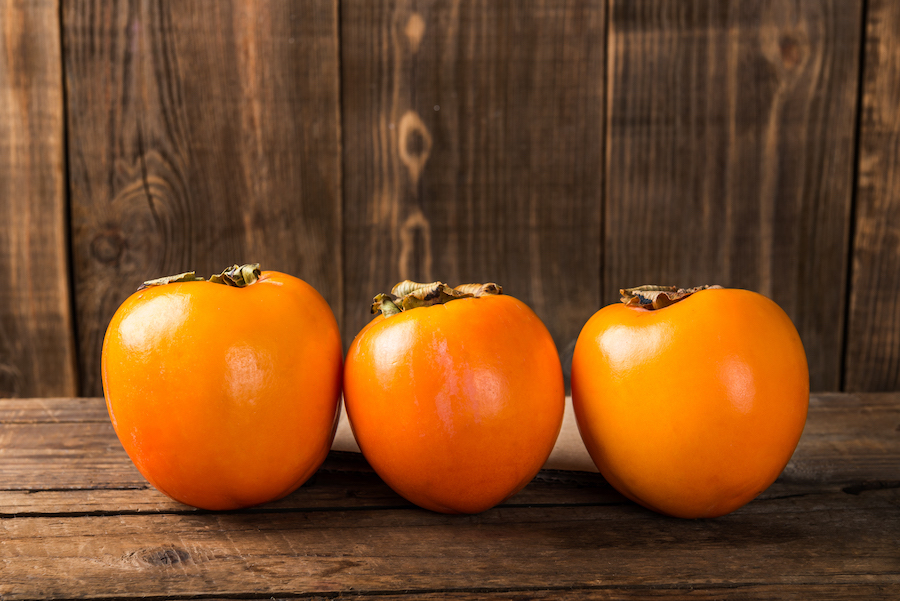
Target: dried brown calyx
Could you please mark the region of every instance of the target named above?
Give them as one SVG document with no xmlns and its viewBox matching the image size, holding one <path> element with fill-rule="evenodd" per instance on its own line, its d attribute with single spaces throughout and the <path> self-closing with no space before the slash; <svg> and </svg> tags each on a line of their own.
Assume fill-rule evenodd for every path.
<svg viewBox="0 0 900 601">
<path fill-rule="evenodd" d="M 722 289 L 720 285 L 706 285 L 690 288 L 680 288 L 673 286 L 645 285 L 633 288 L 620 289 L 621 301 L 627 306 L 633 306 L 648 310 L 657 310 L 678 302 L 699 291 L 710 289 Z"/>
<path fill-rule="evenodd" d="M 381 293 L 374 298 L 371 310 L 372 314 L 382 313 L 386 318 L 398 313 L 415 308 L 443 304 L 457 299 L 496 295 L 502 294 L 502 287 L 496 283 L 474 284 L 465 284 L 452 288 L 443 282 L 419 283 L 406 280 L 394 286 L 390 294 Z"/>
<path fill-rule="evenodd" d="M 261 272 L 259 264 L 249 264 L 239 265 L 235 264 L 218 274 L 214 274 L 207 280 L 199 276 L 193 271 L 146 281 L 137 290 L 179 282 L 208 281 L 213 283 L 242 288 L 251 285 L 259 279 Z"/>
</svg>

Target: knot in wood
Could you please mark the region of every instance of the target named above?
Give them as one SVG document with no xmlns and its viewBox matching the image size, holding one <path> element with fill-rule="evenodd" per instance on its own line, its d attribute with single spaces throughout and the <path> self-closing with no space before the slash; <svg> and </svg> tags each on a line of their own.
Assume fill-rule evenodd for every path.
<svg viewBox="0 0 900 601">
<path fill-rule="evenodd" d="M 167 566 L 181 564 L 192 563 L 190 553 L 183 549 L 175 547 L 163 547 L 159 548 L 142 550 L 135 553 L 135 557 L 142 563 L 154 566 Z"/>
<path fill-rule="evenodd" d="M 796 37 L 789 34 L 781 35 L 779 42 L 779 48 L 783 65 L 788 70 L 792 70 L 802 62 L 803 58 L 803 43 Z"/>
<path fill-rule="evenodd" d="M 126 242 L 120 233 L 116 230 L 105 230 L 95 236 L 91 242 L 90 247 L 92 256 L 99 262 L 103 264 L 110 265 L 118 264 L 120 258 L 126 246 Z"/>
<path fill-rule="evenodd" d="M 412 184 L 417 185 L 421 173 L 429 157 L 433 141 L 430 133 L 418 114 L 410 109 L 400 118 L 398 137 L 399 155 L 401 160 L 408 170 Z"/>
</svg>

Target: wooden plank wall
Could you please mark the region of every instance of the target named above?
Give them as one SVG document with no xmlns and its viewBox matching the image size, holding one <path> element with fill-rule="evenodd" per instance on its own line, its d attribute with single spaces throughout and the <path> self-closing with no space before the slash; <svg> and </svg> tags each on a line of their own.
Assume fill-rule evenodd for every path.
<svg viewBox="0 0 900 601">
<path fill-rule="evenodd" d="M 63 2 L 64 54 L 67 94 L 68 147 L 74 289 L 83 395 L 101 395 L 99 351 L 107 322 L 119 304 L 148 276 L 193 270 L 209 275 L 235 262 L 260 262 L 267 268 L 299 274 L 322 293 L 338 313 L 341 309 L 341 199 L 337 5 L 334 0 L 297 3 L 256 1 L 224 2 L 213 0 L 186 3 L 76 0 Z"/>
<path fill-rule="evenodd" d="M 900 4 L 891 0 L 870 0 L 866 25 L 863 88 L 861 114 L 855 234 L 852 253 L 853 276 L 850 288 L 850 310 L 846 356 L 846 389 L 850 391 L 881 390 L 900 390 L 900 257 Z"/>
<path fill-rule="evenodd" d="M 849 215 L 851 211 L 855 117 L 858 81 L 861 2 L 835 1 L 782 2 L 618 0 L 612 3 L 609 150 L 607 166 L 605 291 L 647 282 L 712 283 L 755 290 L 775 300 L 788 312 L 801 334 L 809 359 L 811 386 L 817 390 L 837 390 L 840 385 Z"/>
<path fill-rule="evenodd" d="M 69 273 L 65 161 L 64 106 L 58 6 L 54 0 L 0 2 L 0 275 L 0 396 L 58 396 L 79 391 Z"/>
<path fill-rule="evenodd" d="M 538 311 L 565 356 L 585 320 L 602 305 L 616 301 L 618 287 L 647 283 L 717 283 L 760 290 L 784 306 L 801 332 L 810 360 L 813 391 L 900 389 L 900 189 L 896 175 L 900 166 L 900 10 L 890 0 L 683 0 L 452 1 L 242 0 L 160 3 L 147 0 L 0 0 L 0 274 L 0 396 L 100 395 L 99 348 L 114 308 L 144 279 L 192 269 L 207 275 L 233 262 L 254 261 L 301 276 L 322 292 L 337 314 L 347 344 L 367 319 L 369 299 L 402 278 L 497 282 Z"/>
<path fill-rule="evenodd" d="M 496 281 L 510 294 L 526 301 L 547 323 L 560 347 L 573 340 L 598 303 L 601 244 L 604 53 L 605 17 L 602 1 L 590 0 L 522 2 L 373 2 L 352 0 L 342 3 L 342 34 L 345 212 L 345 335 L 357 332 L 368 321 L 372 295 L 404 279 L 458 283 Z"/>
</svg>

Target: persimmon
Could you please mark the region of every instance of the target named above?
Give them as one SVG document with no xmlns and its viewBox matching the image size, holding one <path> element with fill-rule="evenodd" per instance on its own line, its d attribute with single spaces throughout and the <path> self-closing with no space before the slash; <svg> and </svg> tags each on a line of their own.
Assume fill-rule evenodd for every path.
<svg viewBox="0 0 900 601">
<path fill-rule="evenodd" d="M 572 399 L 578 427 L 589 453 L 604 477 L 626 497 L 652 510 L 677 517 L 692 518 L 722 516 L 744 505 L 771 485 L 789 461 L 805 426 L 809 396 L 808 364 L 801 340 L 789 317 L 774 301 L 752 291 L 714 287 L 680 290 L 649 286 L 623 291 L 623 302 L 602 308 L 587 322 L 577 340 L 572 363 Z"/>
<path fill-rule="evenodd" d="M 548 457 L 559 433 L 564 411 L 564 383 L 556 347 L 546 327 L 528 306 L 503 292 L 494 284 L 463 286 L 453 289 L 443 283 L 419 284 L 405 281 L 394 288 L 391 295 L 376 296 L 373 313 L 380 313 L 354 339 L 347 354 L 344 378 L 344 400 L 350 426 L 365 458 L 380 477 L 397 493 L 425 509 L 447 513 L 479 513 L 492 507 L 518 492 L 536 475 Z"/>
<path fill-rule="evenodd" d="M 320 466 L 330 448 L 339 416 L 342 352 L 337 323 L 327 303 L 312 286 L 295 277 L 250 265 L 232 268 L 206 282 L 192 273 L 147 282 L 118 308 L 109 325 L 102 348 L 102 381 L 109 414 L 119 440 L 141 474 L 157 489 L 181 503 L 212 510 L 241 508 L 274 500 L 295 491 Z"/>
</svg>

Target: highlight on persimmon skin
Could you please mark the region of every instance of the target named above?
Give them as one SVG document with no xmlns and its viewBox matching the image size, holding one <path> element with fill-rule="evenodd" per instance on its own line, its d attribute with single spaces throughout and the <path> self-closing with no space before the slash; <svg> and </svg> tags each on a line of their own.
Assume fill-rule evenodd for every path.
<svg viewBox="0 0 900 601">
<path fill-rule="evenodd" d="M 680 290 L 652 286 L 623 291 L 623 302 L 600 309 L 584 326 L 576 344 L 572 365 L 572 398 L 578 427 L 589 453 L 603 476 L 626 497 L 652 510 L 677 517 L 692 518 L 721 516 L 740 508 L 770 486 L 788 463 L 803 431 L 809 402 L 809 382 L 806 356 L 798 334 L 790 319 L 776 303 L 752 291 L 714 287 Z"/>
<path fill-rule="evenodd" d="M 326 301 L 308 284 L 293 276 L 248 265 L 236 266 L 206 281 L 191 272 L 147 282 L 118 308 L 107 330 L 102 351 L 103 389 L 112 423 L 121 443 L 139 471 L 157 489 L 181 503 L 213 510 L 236 509 L 275 500 L 295 490 L 314 473 L 329 452 L 338 420 L 342 371 L 342 349 L 337 323 Z"/>
<path fill-rule="evenodd" d="M 521 490 L 542 467 L 554 445 L 562 423 L 564 400 L 562 371 L 555 346 L 545 326 L 529 307 L 494 284 L 449 287 L 442 283 L 422 284 L 402 282 L 390 293 L 376 296 L 372 312 L 381 313 L 358 333 L 347 354 L 344 381 L 344 400 L 351 428 L 366 459 L 383 480 L 400 495 L 423 508 L 444 513 L 477 513 L 487 510 Z"/>
</svg>

